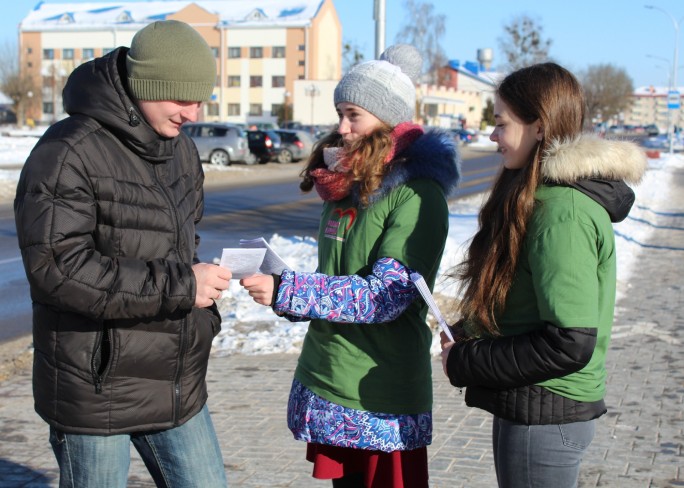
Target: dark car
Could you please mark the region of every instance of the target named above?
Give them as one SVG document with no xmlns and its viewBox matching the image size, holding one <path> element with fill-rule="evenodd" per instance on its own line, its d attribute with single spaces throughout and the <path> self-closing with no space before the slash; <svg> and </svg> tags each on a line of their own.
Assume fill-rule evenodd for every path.
<svg viewBox="0 0 684 488">
<path fill-rule="evenodd" d="M 17 118 L 14 112 L 8 109 L 4 108 L 0 108 L 0 124 L 16 124 L 17 122 Z"/>
<path fill-rule="evenodd" d="M 280 151 L 277 157 L 277 161 L 281 163 L 287 163 L 294 162 L 310 157 L 315 139 L 307 132 L 303 130 L 288 130 L 280 129 L 276 131 L 281 138 L 282 143 Z"/>
<path fill-rule="evenodd" d="M 191 137 L 197 148 L 201 161 L 213 164 L 227 166 L 234 162 L 240 162 L 252 165 L 256 160 L 249 150 L 247 138 L 243 130 L 239 127 L 232 124 L 208 123 L 187 123 L 182 126 L 182 130 Z"/>
<path fill-rule="evenodd" d="M 644 127 L 644 129 L 645 133 L 649 136 L 656 136 L 660 134 L 660 131 L 656 124 L 649 124 Z"/>
<path fill-rule="evenodd" d="M 281 149 L 281 138 L 274 130 L 258 130 L 256 129 L 247 131 L 247 136 L 249 149 L 259 163 L 262 164 L 266 163 L 274 159 L 276 159 Z"/>
</svg>

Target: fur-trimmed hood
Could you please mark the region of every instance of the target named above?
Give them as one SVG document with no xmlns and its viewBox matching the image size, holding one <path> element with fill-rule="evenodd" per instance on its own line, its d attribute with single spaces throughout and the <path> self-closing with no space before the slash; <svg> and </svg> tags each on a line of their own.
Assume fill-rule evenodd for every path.
<svg viewBox="0 0 684 488">
<path fill-rule="evenodd" d="M 552 142 L 545 154 L 542 163 L 542 174 L 546 184 L 569 186 L 580 191 L 601 205 L 608 213 L 612 222 L 620 222 L 629 214 L 635 198 L 634 193 L 626 183 L 638 183 L 642 178 L 647 165 L 647 159 L 644 151 L 632 142 L 605 140 L 592 135 L 582 135 L 572 139 Z"/>
<path fill-rule="evenodd" d="M 417 139 L 391 162 L 389 171 L 384 177 L 380 188 L 368 199 L 371 205 L 388 194 L 395 188 L 415 179 L 431 179 L 439 183 L 447 197 L 454 191 L 460 180 L 460 171 L 461 161 L 459 152 L 453 137 L 447 131 L 431 129 Z M 356 186 L 353 191 L 354 200 L 358 202 L 358 192 Z"/>
<path fill-rule="evenodd" d="M 597 178 L 606 180 L 623 181 L 633 184 L 640 182 L 647 165 L 647 159 L 644 150 L 632 142 L 605 140 L 593 135 L 585 134 L 571 139 L 552 141 L 543 158 L 542 165 L 542 174 L 545 179 L 555 183 L 570 184 L 582 179 Z"/>
</svg>

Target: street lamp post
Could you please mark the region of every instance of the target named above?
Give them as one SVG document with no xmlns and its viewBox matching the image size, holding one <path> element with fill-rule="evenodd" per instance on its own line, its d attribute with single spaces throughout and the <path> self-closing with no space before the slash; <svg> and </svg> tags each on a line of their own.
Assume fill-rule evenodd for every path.
<svg viewBox="0 0 684 488">
<path fill-rule="evenodd" d="M 290 95 L 290 93 L 286 90 L 283 95 L 283 127 L 287 128 L 288 114 L 288 99 Z"/>
<path fill-rule="evenodd" d="M 319 95 L 320 95 L 320 91 L 316 85 L 312 83 L 311 85 L 305 88 L 305 95 L 311 97 L 310 107 L 311 111 L 310 128 L 311 133 L 314 134 L 314 98 Z"/>
<path fill-rule="evenodd" d="M 375 31 L 375 59 L 379 59 L 381 54 L 385 49 L 385 26 L 386 22 L 385 15 L 385 0 L 374 0 L 374 9 Z"/>
<path fill-rule="evenodd" d="M 660 61 L 661 61 L 665 64 L 658 64 L 658 67 L 665 69 L 667 74 L 667 83 L 668 91 L 667 89 L 668 96 L 671 91 L 673 91 L 673 81 L 671 70 L 670 61 L 664 57 L 647 54 L 646 57 Z M 672 121 L 673 117 L 672 110 L 668 109 L 667 110 L 668 143 L 670 145 L 670 152 L 673 146 L 672 144 L 671 129 L 673 125 Z M 658 114 L 659 115 L 657 108 L 657 103 L 654 107 L 654 124 L 659 120 Z M 666 98 L 666 109 L 668 103 L 667 96 Z"/>
<path fill-rule="evenodd" d="M 676 19 L 671 13 L 657 6 L 651 5 L 645 5 L 645 8 L 660 11 L 667 15 L 672 21 L 675 31 L 675 39 L 673 63 L 672 73 L 671 76 L 672 84 L 670 92 L 674 92 L 678 98 L 676 102 L 677 109 L 679 113 L 680 102 L 679 98 L 677 82 L 677 73 L 679 34 L 680 23 L 683 18 L 678 21 Z M 668 129 L 670 146 L 669 150 L 670 154 L 673 154 L 674 138 L 674 132 L 673 121 L 674 117 L 669 117 L 670 121 Z M 669 108 L 670 102 L 668 92 L 668 110 L 674 110 Z"/>
<path fill-rule="evenodd" d="M 669 59 L 664 57 L 647 54 L 645 57 L 661 61 L 665 64 L 658 64 L 658 67 L 661 67 L 667 70 L 667 84 L 668 88 L 672 88 L 674 86 L 672 82 L 672 76 L 670 63 Z"/>
</svg>

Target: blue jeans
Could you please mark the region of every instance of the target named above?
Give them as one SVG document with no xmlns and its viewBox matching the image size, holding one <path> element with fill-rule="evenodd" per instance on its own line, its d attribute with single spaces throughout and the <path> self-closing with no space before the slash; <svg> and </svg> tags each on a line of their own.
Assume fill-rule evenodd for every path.
<svg viewBox="0 0 684 488">
<path fill-rule="evenodd" d="M 517 423 L 494 417 L 493 436 L 493 447 L 495 467 L 499 488 L 573 488 L 577 486 L 580 464 L 583 454 L 593 439 L 595 431 L 595 420 L 563 424 L 537 425 L 528 425 Z"/>
<path fill-rule="evenodd" d="M 107 436 L 68 434 L 50 427 L 50 441 L 60 469 L 60 488 L 109 488 L 126 487 L 130 462 L 130 443 L 133 443 L 158 487 L 196 488 L 223 488 L 228 485 L 218 441 L 206 404 L 201 411 L 182 426 L 162 431 L 146 432 Z"/>
</svg>

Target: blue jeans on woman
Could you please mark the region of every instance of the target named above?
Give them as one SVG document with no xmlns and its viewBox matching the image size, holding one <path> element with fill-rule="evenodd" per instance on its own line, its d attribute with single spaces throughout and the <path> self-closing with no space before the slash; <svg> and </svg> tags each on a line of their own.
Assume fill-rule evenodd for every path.
<svg viewBox="0 0 684 488">
<path fill-rule="evenodd" d="M 562 424 L 536 425 L 526 425 L 494 417 L 493 436 L 493 446 L 495 467 L 499 488 L 506 488 L 576 488 L 578 480 L 580 464 L 584 453 L 594 437 L 595 429 L 595 420 Z"/>
<path fill-rule="evenodd" d="M 201 411 L 182 426 L 162 431 L 146 432 L 108 436 L 68 434 L 50 427 L 50 439 L 60 470 L 60 488 L 126 488 L 130 461 L 130 442 L 134 445 L 158 487 L 196 488 L 226 488 L 227 482 L 221 453 L 208 409 L 206 404 Z"/>
</svg>

